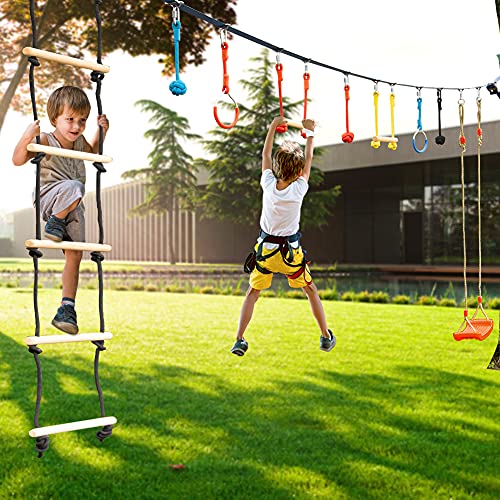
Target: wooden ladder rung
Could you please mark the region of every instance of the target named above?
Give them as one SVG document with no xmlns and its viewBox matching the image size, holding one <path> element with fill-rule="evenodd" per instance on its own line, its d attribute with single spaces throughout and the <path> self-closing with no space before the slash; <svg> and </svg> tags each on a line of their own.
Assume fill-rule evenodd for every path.
<svg viewBox="0 0 500 500">
<path fill-rule="evenodd" d="M 30 47 L 25 47 L 22 51 L 23 54 L 27 56 L 34 56 L 39 58 L 73 66 L 91 70 L 98 71 L 104 73 L 108 73 L 110 70 L 109 66 L 103 65 L 96 62 L 82 60 L 80 59 L 43 50 Z"/>
<path fill-rule="evenodd" d="M 34 438 L 53 434 L 77 430 L 92 428 L 116 424 L 118 420 L 114 417 L 103 417 L 99 418 L 56 425 L 31 429 L 29 432 L 29 436 Z"/>
<path fill-rule="evenodd" d="M 102 333 L 86 333 L 73 335 L 69 334 L 52 335 L 42 336 L 29 336 L 25 338 L 26 345 L 54 344 L 59 343 L 65 343 L 78 342 L 93 341 L 110 340 L 114 336 L 109 332 L 104 332 Z"/>
<path fill-rule="evenodd" d="M 44 248 L 49 249 L 72 250 L 95 252 L 111 252 L 112 248 L 110 244 L 104 244 L 80 242 L 66 241 L 57 242 L 50 240 L 45 240 L 29 239 L 25 241 L 25 248 Z"/>
<path fill-rule="evenodd" d="M 108 163 L 112 162 L 112 157 L 106 155 L 102 155 L 91 153 L 84 152 L 49 146 L 47 146 L 40 144 L 31 143 L 27 145 L 27 150 L 31 152 L 41 152 L 51 156 L 55 156 L 69 158 L 77 159 L 94 162 L 104 163 Z"/>
</svg>

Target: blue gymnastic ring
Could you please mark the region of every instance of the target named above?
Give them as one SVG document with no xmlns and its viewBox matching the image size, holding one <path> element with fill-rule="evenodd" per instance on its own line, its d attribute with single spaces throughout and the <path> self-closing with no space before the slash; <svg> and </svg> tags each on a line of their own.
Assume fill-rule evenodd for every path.
<svg viewBox="0 0 500 500">
<path fill-rule="evenodd" d="M 428 139 L 425 132 L 421 129 L 417 129 L 414 134 L 412 139 L 412 143 L 414 151 L 419 154 L 423 153 L 427 150 L 428 144 Z M 423 149 L 418 149 L 418 148 L 416 144 L 416 139 L 418 135 L 418 134 L 422 134 L 424 137 L 424 144 L 422 148 Z"/>
</svg>

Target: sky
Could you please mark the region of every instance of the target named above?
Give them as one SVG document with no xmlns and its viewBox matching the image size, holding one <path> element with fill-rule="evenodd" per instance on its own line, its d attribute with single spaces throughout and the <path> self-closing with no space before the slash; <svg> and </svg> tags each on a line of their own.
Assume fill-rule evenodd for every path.
<svg viewBox="0 0 500 500">
<path fill-rule="evenodd" d="M 421 0 L 417 2 L 386 0 L 352 0 L 348 2 L 336 0 L 238 0 L 236 7 L 238 29 L 301 56 L 374 79 L 425 87 L 475 87 L 489 83 L 500 75 L 497 55 L 500 51 L 500 37 L 494 0 Z M 102 94 L 103 109 L 110 121 L 110 128 L 104 146 L 104 154 L 114 157 L 102 179 L 102 186 L 107 187 L 122 182 L 122 172 L 147 166 L 152 144 L 142 136 L 149 126 L 147 115 L 133 105 L 138 99 L 150 99 L 172 109 L 189 120 L 192 132 L 205 136 L 217 126 L 212 113 L 213 102 L 222 95 L 222 61 L 219 35 L 215 34 L 205 54 L 206 62 L 201 66 L 187 68 L 180 76 L 188 88 L 184 96 L 173 96 L 168 87 L 173 78 L 162 76 L 158 56 L 133 58 L 123 53 L 104 54 L 103 62 L 112 68 L 103 81 Z M 316 145 L 340 144 L 345 125 L 344 74 L 309 64 L 310 79 L 308 117 L 317 120 Z M 35 181 L 34 167 L 29 163 L 21 167 L 14 167 L 11 160 L 14 147 L 33 117 L 9 111 L 0 136 L 0 215 L 31 206 L 31 195 Z M 356 140 L 374 136 L 373 81 L 350 77 L 351 99 L 349 103 L 350 127 Z M 229 43 L 227 68 L 231 95 L 239 102 L 245 103 L 246 96 L 239 81 L 248 78 L 249 59 L 258 55 L 262 47 L 236 35 Z M 418 115 L 416 89 L 395 85 L 396 98 L 395 119 L 396 135 L 416 131 Z M 293 100 L 303 100 L 304 62 L 281 54 L 283 69 L 283 94 Z M 425 130 L 437 129 L 436 90 L 422 90 L 422 125 Z M 442 128 L 458 125 L 458 91 L 443 90 Z M 381 135 L 390 135 L 389 85 L 379 84 L 379 130 Z M 500 120 L 500 100 L 482 89 L 482 122 Z M 464 90 L 466 123 L 475 123 L 477 90 Z M 91 138 L 96 128 L 95 95 L 89 90 L 89 97 L 93 107 L 85 135 Z M 87 170 L 87 192 L 95 189 L 95 168 L 89 162 Z M 207 156 L 198 144 L 186 144 L 185 149 L 195 157 Z M 53 130 L 47 119 L 41 118 L 42 131 Z M 223 110 L 220 117 L 225 121 L 232 120 L 232 114 Z M 180 51 L 182 40 L 190 34 L 181 30 Z M 165 31 L 165 37 L 172 37 L 172 31 Z M 181 22 L 188 14 L 181 12 Z M 290 118 L 300 121 L 302 115 Z M 484 137 L 484 141 L 500 139 Z"/>
</svg>

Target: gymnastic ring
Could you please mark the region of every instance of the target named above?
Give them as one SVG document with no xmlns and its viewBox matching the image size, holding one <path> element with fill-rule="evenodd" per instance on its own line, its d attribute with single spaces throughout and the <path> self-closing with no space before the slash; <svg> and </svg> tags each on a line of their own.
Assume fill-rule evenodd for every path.
<svg viewBox="0 0 500 500">
<path fill-rule="evenodd" d="M 428 144 L 428 139 L 426 135 L 425 131 L 419 128 L 415 132 L 412 139 L 412 145 L 415 152 L 420 154 L 425 152 L 427 150 Z M 424 137 L 424 144 L 422 148 L 423 149 L 418 149 L 417 145 L 416 144 L 416 139 L 418 135 L 418 134 L 422 134 Z"/>
<path fill-rule="evenodd" d="M 225 129 L 229 129 L 233 128 L 236 124 L 238 120 L 239 116 L 239 109 L 238 105 L 234 99 L 233 99 L 229 93 L 225 94 L 224 93 L 221 95 L 226 95 L 230 98 L 234 105 L 234 109 L 235 113 L 233 122 L 229 124 L 225 124 L 221 122 L 218 116 L 217 108 L 217 104 L 221 99 L 220 97 L 219 100 L 214 103 L 213 111 L 214 117 L 217 123 L 221 128 Z"/>
</svg>

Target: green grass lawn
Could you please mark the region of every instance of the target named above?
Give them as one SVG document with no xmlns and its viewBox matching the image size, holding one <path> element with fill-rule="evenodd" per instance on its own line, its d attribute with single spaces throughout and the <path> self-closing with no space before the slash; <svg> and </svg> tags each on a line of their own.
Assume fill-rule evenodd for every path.
<svg viewBox="0 0 500 500">
<path fill-rule="evenodd" d="M 31 290 L 0 288 L 0 446 L 0 498 L 107 499 L 138 498 L 185 499 L 390 498 L 499 499 L 500 372 L 485 370 L 497 343 L 497 329 L 485 342 L 454 342 L 452 332 L 461 324 L 461 309 L 325 301 L 326 313 L 338 337 L 338 345 L 330 354 L 319 351 L 319 334 L 306 301 L 262 297 L 246 337 L 251 347 L 243 359 L 229 354 L 243 297 L 105 291 L 106 329 L 115 334 L 101 357 L 100 375 L 108 414 L 119 418 L 112 437 L 100 444 L 93 429 L 52 436 L 50 450 L 38 460 L 28 433 L 32 425 L 36 388 L 36 367 L 22 340 L 34 332 Z M 40 426 L 99 417 L 99 406 L 92 375 L 94 347 L 90 344 L 43 346 L 44 393 Z M 81 331 L 92 332 L 98 327 L 97 291 L 80 290 L 77 303 Z M 39 292 L 42 334 L 56 333 L 49 325 L 61 292 L 43 288 Z M 168 464 L 184 463 L 185 470 L 173 471 Z"/>
</svg>

